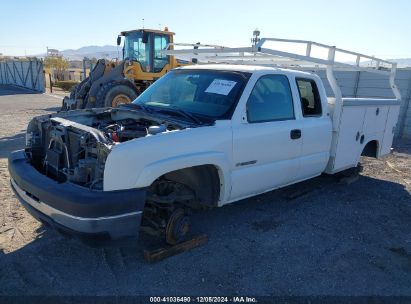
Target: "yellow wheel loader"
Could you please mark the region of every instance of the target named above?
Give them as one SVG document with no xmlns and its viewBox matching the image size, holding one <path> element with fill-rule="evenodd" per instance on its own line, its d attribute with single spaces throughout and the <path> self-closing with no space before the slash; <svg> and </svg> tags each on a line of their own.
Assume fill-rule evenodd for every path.
<svg viewBox="0 0 411 304">
<path fill-rule="evenodd" d="M 117 39 L 117 45 L 121 45 L 122 37 L 124 37 L 123 55 L 123 60 L 119 62 L 110 61 L 103 59 L 98 60 L 90 75 L 86 78 L 74 88 L 69 97 L 65 97 L 63 101 L 62 110 L 68 110 L 101 107 L 116 107 L 121 104 L 125 104 L 130 103 L 151 84 L 170 70 L 184 64 L 177 61 L 175 57 L 162 54 L 161 50 L 165 50 L 168 44 L 173 42 L 173 37 L 174 33 L 170 32 L 165 27 L 164 31 L 147 29 L 141 29 L 121 32 Z M 171 44 L 170 49 L 174 48 Z"/>
</svg>

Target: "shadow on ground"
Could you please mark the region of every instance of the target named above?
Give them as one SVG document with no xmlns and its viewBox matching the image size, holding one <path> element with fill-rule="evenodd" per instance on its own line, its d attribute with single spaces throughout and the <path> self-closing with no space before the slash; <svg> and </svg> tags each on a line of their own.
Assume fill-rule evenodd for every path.
<svg viewBox="0 0 411 304">
<path fill-rule="evenodd" d="M 51 112 L 56 112 L 60 111 L 61 107 L 60 106 L 58 107 L 53 107 L 45 108 L 42 110 L 46 111 Z"/>
<path fill-rule="evenodd" d="M 199 248 L 154 264 L 148 264 L 144 261 L 142 253 L 145 243 L 145 236 L 132 248 L 89 248 L 74 240 L 67 240 L 50 229 L 42 227 L 37 239 L 16 251 L 0 256 L 0 294 L 5 295 L 178 295 L 374 295 L 411 295 L 411 200 L 410 195 L 401 184 L 361 176 L 357 182 L 348 186 L 336 182 L 332 176 L 322 176 L 315 179 L 224 207 L 193 215 L 193 230 L 209 234 L 209 243 Z"/>
<path fill-rule="evenodd" d="M 0 84 L 0 96 L 14 95 L 25 94 L 42 94 L 41 92 L 30 90 L 26 88 L 16 86 L 12 85 L 6 85 Z"/>
</svg>

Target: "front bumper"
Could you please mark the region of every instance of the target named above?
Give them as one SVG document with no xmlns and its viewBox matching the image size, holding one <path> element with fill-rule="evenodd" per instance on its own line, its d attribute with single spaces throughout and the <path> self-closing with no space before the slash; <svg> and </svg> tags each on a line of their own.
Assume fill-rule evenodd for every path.
<svg viewBox="0 0 411 304">
<path fill-rule="evenodd" d="M 145 201 L 146 189 L 132 189 L 116 191 L 96 191 L 67 182 L 59 183 L 38 172 L 28 161 L 23 150 L 13 152 L 10 156 L 8 165 L 11 178 L 11 185 L 17 197 L 30 214 L 43 223 L 51 226 L 63 233 L 76 236 L 85 241 L 94 243 L 133 238 L 137 238 L 139 231 Z"/>
</svg>

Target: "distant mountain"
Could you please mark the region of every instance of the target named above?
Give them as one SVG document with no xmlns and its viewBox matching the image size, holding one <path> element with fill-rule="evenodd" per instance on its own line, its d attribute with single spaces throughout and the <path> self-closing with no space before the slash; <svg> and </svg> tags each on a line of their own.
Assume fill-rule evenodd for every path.
<svg viewBox="0 0 411 304">
<path fill-rule="evenodd" d="M 398 68 L 410 68 L 411 66 L 411 58 L 404 58 L 402 59 L 385 59 L 388 61 L 392 62 L 396 62 Z M 366 66 L 373 62 L 371 61 L 362 61 L 361 64 L 365 66 Z M 351 61 L 349 62 L 345 62 L 353 65 L 356 63 Z M 375 62 L 374 63 L 375 65 Z"/>
<path fill-rule="evenodd" d="M 120 47 L 109 45 L 104 46 L 88 46 L 82 47 L 78 49 L 67 49 L 59 52 L 60 55 L 71 61 L 76 60 L 83 60 L 84 57 L 101 59 L 99 58 L 109 59 L 122 58 L 122 48 Z M 43 53 L 41 54 L 37 54 L 32 56 L 43 58 L 47 55 Z"/>
<path fill-rule="evenodd" d="M 61 52 L 64 53 L 71 54 L 69 53 L 83 54 L 99 52 L 104 52 L 117 51 L 117 47 L 115 46 L 109 45 L 106 45 L 102 46 L 85 46 L 78 49 L 68 49 Z"/>
<path fill-rule="evenodd" d="M 388 59 L 388 61 L 392 61 L 397 63 L 398 65 L 398 67 L 411 67 L 411 58 L 404 58 L 402 59 Z"/>
<path fill-rule="evenodd" d="M 404 58 L 402 59 L 385 59 L 388 61 L 397 63 L 397 68 L 411 68 L 411 58 Z M 362 61 L 361 64 L 363 66 L 369 66 L 371 63 L 374 67 L 376 63 L 369 60 L 367 61 Z M 352 61 L 348 61 L 344 63 L 355 65 L 356 63 Z"/>
<path fill-rule="evenodd" d="M 61 51 L 59 53 L 69 60 L 82 60 L 84 57 L 101 59 L 99 58 L 113 59 L 121 56 L 122 52 L 121 48 L 117 48 L 116 46 L 108 45 L 103 46 L 88 46 L 82 47 L 78 49 L 69 49 Z"/>
</svg>

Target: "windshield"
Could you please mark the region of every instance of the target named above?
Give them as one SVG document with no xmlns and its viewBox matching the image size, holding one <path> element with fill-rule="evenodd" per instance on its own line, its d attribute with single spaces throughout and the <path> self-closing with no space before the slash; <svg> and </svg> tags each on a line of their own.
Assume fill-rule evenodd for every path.
<svg viewBox="0 0 411 304">
<path fill-rule="evenodd" d="M 151 58 L 149 44 L 147 43 L 143 43 L 143 34 L 140 30 L 136 32 L 132 32 L 125 35 L 124 50 L 124 60 L 134 60 L 140 62 L 141 65 L 144 71 L 145 70 L 149 69 Z"/>
<path fill-rule="evenodd" d="M 196 70 L 175 70 L 170 72 L 158 80 L 140 95 L 133 103 L 145 106 L 149 106 L 154 109 L 177 109 L 191 114 L 209 117 L 216 119 L 230 119 L 233 112 L 244 87 L 250 76 L 250 73 L 245 73 L 226 71 Z"/>
</svg>

